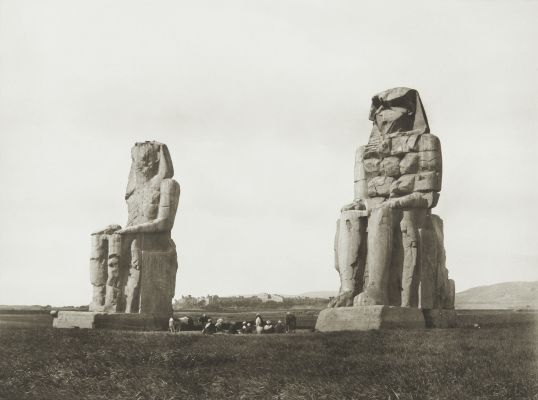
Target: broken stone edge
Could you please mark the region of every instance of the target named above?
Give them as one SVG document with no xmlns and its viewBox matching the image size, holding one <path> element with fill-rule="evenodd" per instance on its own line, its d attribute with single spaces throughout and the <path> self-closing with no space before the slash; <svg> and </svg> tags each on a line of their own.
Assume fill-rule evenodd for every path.
<svg viewBox="0 0 538 400">
<path fill-rule="evenodd" d="M 60 328 L 71 329 L 75 328 L 86 329 L 104 329 L 123 330 L 146 331 L 159 331 L 168 329 L 168 323 L 169 315 L 143 314 L 111 313 L 95 312 L 73 311 L 59 311 L 57 316 L 53 320 L 53 328 Z"/>
</svg>

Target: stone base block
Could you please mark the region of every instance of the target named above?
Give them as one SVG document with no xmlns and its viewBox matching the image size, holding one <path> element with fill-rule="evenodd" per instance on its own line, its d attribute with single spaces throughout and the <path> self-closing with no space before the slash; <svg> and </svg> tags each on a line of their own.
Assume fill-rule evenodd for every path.
<svg viewBox="0 0 538 400">
<path fill-rule="evenodd" d="M 403 328 L 406 329 L 421 329 L 426 328 L 425 320 L 421 309 L 413 308 L 376 305 L 374 306 L 360 306 L 350 307 L 328 308 L 320 312 L 316 324 L 316 330 L 321 332 L 338 331 L 356 331 Z"/>
<path fill-rule="evenodd" d="M 426 327 L 431 328 L 452 328 L 456 326 L 456 311 L 452 309 L 423 309 L 423 313 L 426 325 Z"/>
<path fill-rule="evenodd" d="M 136 314 L 114 313 L 90 312 L 66 311 L 59 311 L 57 317 L 53 318 L 53 328 L 70 328 L 93 329 L 135 330 L 140 331 L 154 331 L 167 330 L 169 316 L 156 315 L 150 314 Z"/>
</svg>

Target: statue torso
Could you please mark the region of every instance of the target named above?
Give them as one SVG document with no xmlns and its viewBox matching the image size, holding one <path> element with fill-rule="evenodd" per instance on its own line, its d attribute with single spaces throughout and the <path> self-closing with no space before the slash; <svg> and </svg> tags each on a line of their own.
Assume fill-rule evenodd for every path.
<svg viewBox="0 0 538 400">
<path fill-rule="evenodd" d="M 127 200 L 128 212 L 128 219 L 127 226 L 135 225 L 147 222 L 157 218 L 160 198 L 160 182 L 152 182 L 150 181 L 143 185 L 137 186 Z"/>
<path fill-rule="evenodd" d="M 368 144 L 363 149 L 356 161 L 356 182 L 362 179 L 366 179 L 368 198 L 378 198 L 381 202 L 390 197 L 398 197 L 418 191 L 439 191 L 441 184 L 441 152 L 438 138 L 428 133 L 417 134 L 416 132 L 409 132 L 393 133 L 384 137 L 377 134 L 372 134 Z"/>
</svg>

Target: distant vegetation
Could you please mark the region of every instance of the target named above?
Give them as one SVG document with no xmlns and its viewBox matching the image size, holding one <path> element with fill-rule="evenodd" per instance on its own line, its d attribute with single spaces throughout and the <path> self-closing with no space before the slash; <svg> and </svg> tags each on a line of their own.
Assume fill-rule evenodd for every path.
<svg viewBox="0 0 538 400">
<path fill-rule="evenodd" d="M 179 299 L 174 300 L 173 306 L 174 310 L 186 310 L 197 309 L 210 311 L 227 310 L 276 310 L 280 309 L 284 310 L 296 308 L 313 308 L 318 309 L 325 308 L 329 302 L 326 298 L 296 297 L 286 297 L 278 295 L 272 295 L 264 293 L 264 294 L 248 296 L 239 296 L 221 297 L 216 295 L 201 297 L 183 296 Z"/>
</svg>

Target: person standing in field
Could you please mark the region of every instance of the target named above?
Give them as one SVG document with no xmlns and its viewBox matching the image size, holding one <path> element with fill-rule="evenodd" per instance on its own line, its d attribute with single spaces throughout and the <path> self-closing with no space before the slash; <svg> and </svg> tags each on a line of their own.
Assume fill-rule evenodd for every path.
<svg viewBox="0 0 538 400">
<path fill-rule="evenodd" d="M 259 334 L 263 333 L 265 323 L 262 317 L 258 312 L 256 315 L 255 323 L 256 327 L 256 333 Z"/>
<path fill-rule="evenodd" d="M 198 321 L 204 328 L 208 321 L 208 319 L 209 319 L 205 313 L 200 317 L 199 316 Z"/>
<path fill-rule="evenodd" d="M 296 327 L 296 319 L 295 315 L 288 311 L 286 314 L 285 325 L 286 323 L 286 332 L 289 333 L 295 333 Z"/>
<path fill-rule="evenodd" d="M 169 322 L 169 331 L 173 333 L 174 331 L 175 333 L 174 318 L 172 317 L 170 317 Z"/>
</svg>

